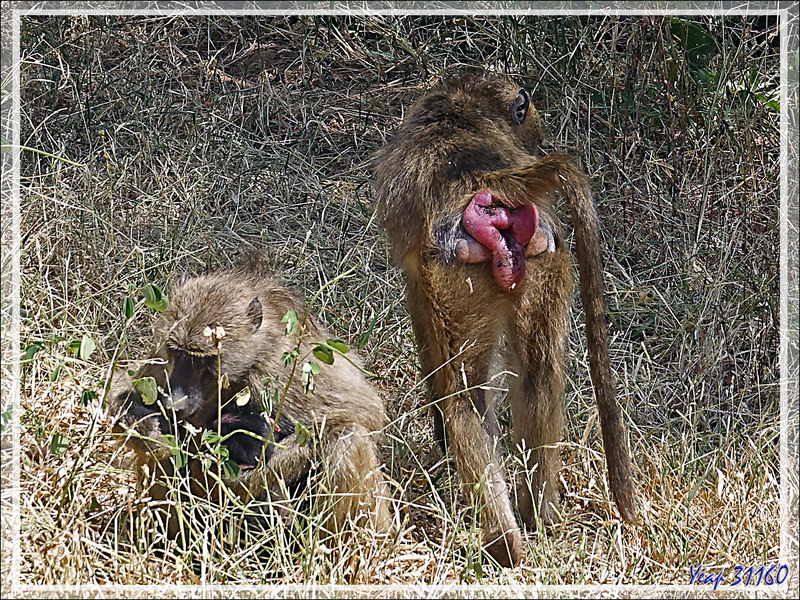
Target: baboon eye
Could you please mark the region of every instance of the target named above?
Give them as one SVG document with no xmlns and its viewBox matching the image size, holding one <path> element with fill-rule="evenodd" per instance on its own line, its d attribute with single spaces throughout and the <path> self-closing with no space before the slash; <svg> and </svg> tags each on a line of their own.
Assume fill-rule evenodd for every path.
<svg viewBox="0 0 800 600">
<path fill-rule="evenodd" d="M 528 93 L 524 88 L 520 88 L 519 92 L 512 102 L 510 107 L 511 117 L 515 123 L 520 124 L 525 120 L 530 105 L 530 101 Z"/>
</svg>

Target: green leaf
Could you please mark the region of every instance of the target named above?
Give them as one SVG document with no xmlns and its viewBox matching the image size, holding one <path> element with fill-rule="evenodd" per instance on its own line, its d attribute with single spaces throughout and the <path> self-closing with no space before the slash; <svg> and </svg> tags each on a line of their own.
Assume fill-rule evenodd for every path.
<svg viewBox="0 0 800 600">
<path fill-rule="evenodd" d="M 345 354 L 349 352 L 349 347 L 342 340 L 338 339 L 327 339 L 326 344 L 341 354 Z"/>
<path fill-rule="evenodd" d="M 207 455 L 200 456 L 201 467 L 203 472 L 207 473 L 211 467 L 213 462 L 211 457 Z"/>
<path fill-rule="evenodd" d="M 163 293 L 161 289 L 156 284 L 147 284 L 141 288 L 141 293 L 144 299 L 144 302 L 147 307 L 158 312 L 162 312 L 168 308 L 169 304 L 167 297 Z"/>
<path fill-rule="evenodd" d="M 309 441 L 311 439 L 311 435 L 309 431 L 305 426 L 305 425 L 298 421 L 299 422 L 295 422 L 295 427 L 296 445 L 299 447 L 305 446 Z"/>
<path fill-rule="evenodd" d="M 223 444 L 218 444 L 214 449 L 214 453 L 218 456 L 224 461 L 229 459 L 229 449 Z"/>
<path fill-rule="evenodd" d="M 774 110 L 778 112 L 780 111 L 780 105 L 778 101 L 773 99 L 769 99 L 769 98 L 763 95 L 759 94 L 755 94 L 755 98 L 761 103 L 767 107 Z"/>
<path fill-rule="evenodd" d="M 82 360 L 87 361 L 96 348 L 96 344 L 92 338 L 88 334 L 84 334 L 80 344 L 79 352 L 79 356 Z"/>
<path fill-rule="evenodd" d="M 145 377 L 133 380 L 132 384 L 139 393 L 141 395 L 143 403 L 148 406 L 154 404 L 158 397 L 158 391 L 155 379 L 152 377 Z"/>
<path fill-rule="evenodd" d="M 313 354 L 317 359 L 326 364 L 330 365 L 334 363 L 334 358 L 332 349 L 330 347 L 319 345 L 313 348 Z"/>
<path fill-rule="evenodd" d="M 370 336 L 370 332 L 365 332 L 359 336 L 357 342 L 357 346 L 359 350 L 363 350 L 368 342 Z"/>
<path fill-rule="evenodd" d="M 315 390 L 314 375 L 319 373 L 320 368 L 318 364 L 310 362 L 307 362 L 303 364 L 301 372 L 301 380 L 303 389 L 303 393 L 307 394 Z"/>
<path fill-rule="evenodd" d="M 82 341 L 78 340 L 72 340 L 69 345 L 69 351 L 72 356 L 77 358 L 79 355 Z"/>
<path fill-rule="evenodd" d="M 164 444 L 168 449 L 173 456 L 179 451 L 179 444 L 177 439 L 174 435 L 170 434 L 162 434 L 162 440 Z"/>
<path fill-rule="evenodd" d="M 712 79 L 713 74 L 705 69 L 697 67 L 694 71 L 696 78 L 706 84 L 710 83 Z"/>
<path fill-rule="evenodd" d="M 223 467 L 227 476 L 231 480 L 235 480 L 239 476 L 240 472 L 240 468 L 236 462 L 231 460 L 225 460 L 223 463 Z"/>
<path fill-rule="evenodd" d="M 58 455 L 63 454 L 67 449 L 70 443 L 69 438 L 65 435 L 61 433 L 54 433 L 51 437 L 49 447 L 51 452 Z"/>
<path fill-rule="evenodd" d="M 135 303 L 135 299 L 131 296 L 127 296 L 124 301 L 123 305 L 123 309 L 124 315 L 126 319 L 130 319 L 134 316 Z"/>
<path fill-rule="evenodd" d="M 372 320 L 368 328 L 364 333 L 360 335 L 357 341 L 357 346 L 359 350 L 363 350 L 367 343 L 375 326 L 378 316 L 379 315 L 375 315 Z"/>
<path fill-rule="evenodd" d="M 63 365 L 58 365 L 55 370 L 51 373 L 50 378 L 49 378 L 51 382 L 53 382 L 57 381 L 60 375 Z"/>
<path fill-rule="evenodd" d="M 703 60 L 705 64 L 716 52 L 715 38 L 699 23 L 694 21 L 686 21 L 680 18 L 674 18 L 671 28 L 672 34 L 678 38 L 682 47 L 686 50 L 689 61 Z"/>
<path fill-rule="evenodd" d="M 87 389 L 83 389 L 81 393 L 80 403 L 84 406 L 88 406 L 89 402 L 91 402 L 96 396 L 96 392 L 92 390 Z"/>
<path fill-rule="evenodd" d="M 233 398 L 237 406 L 241 407 L 247 405 L 250 400 L 250 391 L 249 387 L 245 387 L 239 392 Z"/>
<path fill-rule="evenodd" d="M 24 355 L 22 361 L 28 361 L 32 359 L 34 355 L 43 349 L 43 345 L 39 342 L 35 342 L 26 347 Z"/>
<path fill-rule="evenodd" d="M 271 383 L 271 377 L 267 376 L 262 382 L 262 388 L 259 394 L 259 405 L 262 412 L 266 412 L 271 413 L 270 387 Z"/>
<path fill-rule="evenodd" d="M 179 449 L 175 455 L 174 453 L 174 462 L 175 468 L 179 469 L 185 467 L 188 461 L 186 453 Z"/>
<path fill-rule="evenodd" d="M 5 431 L 6 428 L 11 419 L 13 407 L 10 404 L 6 409 L 0 416 L 0 431 Z"/>
<path fill-rule="evenodd" d="M 160 288 L 154 284 L 148 284 L 143 286 L 140 291 L 146 303 L 151 304 L 157 303 L 161 301 L 163 297 L 163 294 Z"/>
<path fill-rule="evenodd" d="M 295 350 L 290 352 L 284 352 L 281 357 L 281 360 L 284 366 L 288 367 L 291 363 L 295 361 L 299 355 L 298 351 Z"/>
<path fill-rule="evenodd" d="M 280 322 L 286 323 L 286 335 L 293 335 L 296 331 L 299 320 L 298 317 L 297 312 L 293 310 L 289 310 L 284 316 Z"/>
<path fill-rule="evenodd" d="M 201 440 L 204 443 L 210 445 L 215 445 L 220 443 L 222 438 L 215 430 L 206 429 L 202 435 Z"/>
<path fill-rule="evenodd" d="M 179 441 L 174 435 L 169 434 L 165 434 L 161 437 L 173 458 L 175 468 L 181 468 L 187 465 L 187 457 L 184 451 L 181 449 Z"/>
<path fill-rule="evenodd" d="M 475 575 L 479 579 L 484 577 L 484 572 L 482 568 L 480 556 L 476 560 L 475 556 L 470 556 L 467 561 L 467 564 L 465 568 L 467 571 L 471 570 Z"/>
<path fill-rule="evenodd" d="M 701 23 L 681 18 L 672 18 L 671 33 L 679 41 L 679 45 L 685 50 L 686 62 L 693 77 L 707 83 L 714 78 L 714 74 L 709 72 L 707 68 L 718 51 L 715 38 Z"/>
</svg>

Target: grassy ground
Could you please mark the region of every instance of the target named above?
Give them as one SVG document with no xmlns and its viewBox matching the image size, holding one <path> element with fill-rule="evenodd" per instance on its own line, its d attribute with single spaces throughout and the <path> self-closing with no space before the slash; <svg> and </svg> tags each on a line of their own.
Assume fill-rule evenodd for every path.
<svg viewBox="0 0 800 600">
<path fill-rule="evenodd" d="M 22 347 L 28 354 L 21 370 L 21 584 L 127 583 L 687 584 L 692 564 L 732 579 L 734 565 L 774 565 L 779 554 L 778 226 L 779 185 L 778 56 L 775 25 L 751 18 L 423 17 L 24 17 L 21 30 L 22 144 L 51 155 L 25 151 L 22 156 Z M 432 441 L 403 293 L 402 276 L 389 261 L 383 233 L 373 213 L 368 159 L 398 125 L 408 104 L 439 78 L 466 63 L 516 75 L 529 86 L 557 147 L 578 155 L 593 180 L 605 234 L 612 361 L 627 418 L 643 516 L 640 528 L 622 526 L 609 502 L 579 310 L 573 312 L 563 457 L 564 521 L 528 536 L 530 558 L 518 569 L 503 570 L 477 560 L 474 514 L 457 491 L 451 466 Z M 101 394 L 116 352 L 135 359 L 148 349 L 151 314 L 139 312 L 126 332 L 122 306 L 128 287 L 154 283 L 166 288 L 178 275 L 227 266 L 248 248 L 265 252 L 273 269 L 307 299 L 336 275 L 355 267 L 353 274 L 325 290 L 313 310 L 352 345 L 369 331 L 364 353 L 392 416 L 384 452 L 388 472 L 403 490 L 405 525 L 389 550 L 367 539 L 351 547 L 293 551 L 276 538 L 268 557 L 212 539 L 206 556 L 152 550 L 153 523 L 111 434 Z M 86 334 L 97 344 L 88 358 L 74 349 Z M 10 565 L 11 545 L 3 539 L 3 569 Z M 7 519 L 10 497 L 3 491 L 3 520 Z"/>
</svg>

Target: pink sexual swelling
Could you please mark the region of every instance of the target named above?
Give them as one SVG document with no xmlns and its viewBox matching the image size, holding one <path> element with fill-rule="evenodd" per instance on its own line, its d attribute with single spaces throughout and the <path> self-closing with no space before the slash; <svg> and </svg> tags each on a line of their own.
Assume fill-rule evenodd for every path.
<svg viewBox="0 0 800 600">
<path fill-rule="evenodd" d="M 535 206 L 508 207 L 504 205 L 488 190 L 482 190 L 473 196 L 463 215 L 464 228 L 472 237 L 492 253 L 493 274 L 500 287 L 506 291 L 513 291 L 525 276 L 525 247 L 534 235 L 538 224 L 538 212 Z"/>
</svg>

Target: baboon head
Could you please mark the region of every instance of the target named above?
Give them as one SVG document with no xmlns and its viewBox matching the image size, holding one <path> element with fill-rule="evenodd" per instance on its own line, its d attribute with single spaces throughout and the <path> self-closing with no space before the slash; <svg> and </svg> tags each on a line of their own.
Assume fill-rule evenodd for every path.
<svg viewBox="0 0 800 600">
<path fill-rule="evenodd" d="M 257 358 L 263 355 L 264 335 L 259 335 L 263 317 L 262 302 L 245 289 L 239 290 L 235 279 L 214 279 L 199 277 L 191 279 L 182 279 L 173 291 L 169 307 L 162 315 L 155 327 L 156 335 L 162 345 L 161 355 L 166 360 L 168 373 L 167 402 L 178 418 L 204 428 L 217 417 L 218 399 L 224 404 L 250 383 L 249 379 Z"/>
<path fill-rule="evenodd" d="M 263 454 L 263 462 L 268 462 L 274 451 L 274 443 L 265 444 L 263 440 L 281 441 L 288 433 L 274 434 L 273 428 L 260 414 L 234 405 L 221 414 L 221 418 L 211 424 L 210 430 L 219 430 L 220 435 L 227 438 L 224 443 L 228 450 L 229 459 L 237 463 L 240 468 L 244 470 L 255 468 Z"/>
<path fill-rule="evenodd" d="M 473 171 L 486 169 L 487 150 L 513 151 L 508 142 L 517 143 L 536 156 L 546 136 L 540 115 L 532 103 L 529 92 L 508 78 L 487 74 L 477 77 L 470 71 L 463 76 L 451 79 L 422 99 L 410 112 L 408 122 L 413 123 L 419 118 L 439 122 L 453 118 L 452 127 L 473 132 L 475 142 L 483 138 L 483 142 L 475 151 L 482 159 Z M 468 148 L 459 148 L 458 153 L 464 157 L 464 151 Z"/>
</svg>

